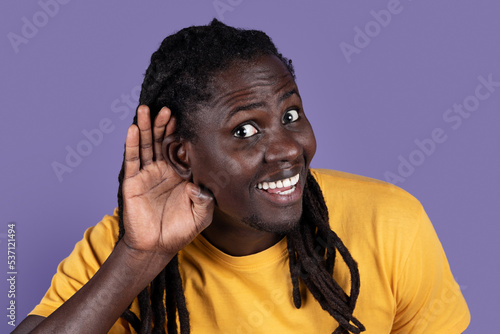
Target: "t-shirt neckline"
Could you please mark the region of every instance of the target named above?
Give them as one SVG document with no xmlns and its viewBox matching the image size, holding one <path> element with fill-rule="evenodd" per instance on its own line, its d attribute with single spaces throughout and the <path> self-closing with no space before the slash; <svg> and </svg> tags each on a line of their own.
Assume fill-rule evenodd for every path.
<svg viewBox="0 0 500 334">
<path fill-rule="evenodd" d="M 260 252 L 245 256 L 232 256 L 220 250 L 213 245 L 204 237 L 200 234 L 193 240 L 193 244 L 198 247 L 215 260 L 223 263 L 239 270 L 253 270 L 272 265 L 274 265 L 278 262 L 282 261 L 288 254 L 286 236 L 274 245 Z"/>
</svg>

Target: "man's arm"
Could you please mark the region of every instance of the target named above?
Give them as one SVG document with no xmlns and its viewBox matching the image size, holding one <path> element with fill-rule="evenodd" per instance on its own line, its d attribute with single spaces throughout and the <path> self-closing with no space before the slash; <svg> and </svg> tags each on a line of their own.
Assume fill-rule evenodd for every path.
<svg viewBox="0 0 500 334">
<path fill-rule="evenodd" d="M 41 322 L 45 319 L 45 317 L 34 315 L 30 315 L 22 321 L 11 333 L 12 334 L 22 334 L 29 333 Z"/>
<path fill-rule="evenodd" d="M 138 110 L 138 126 L 132 124 L 127 134 L 124 168 L 124 179 L 122 184 L 124 205 L 123 214 L 125 233 L 105 262 L 91 279 L 59 308 L 48 317 L 31 317 L 23 321 L 15 333 L 107 333 L 122 313 L 135 298 L 163 269 L 178 251 L 188 244 L 211 223 L 213 211 L 213 198 L 193 184 L 183 179 L 170 167 L 161 154 L 161 142 L 175 131 L 175 122 L 170 120 L 170 110 L 164 108 L 157 117 L 152 130 L 149 109 L 142 105 Z"/>
<path fill-rule="evenodd" d="M 397 311 L 391 333 L 459 333 L 466 329 L 470 321 L 470 315 L 467 305 L 458 285 L 453 278 L 445 253 L 433 227 L 424 210 L 422 208 L 420 218 L 417 222 L 418 230 L 411 243 L 406 261 L 397 276 L 397 289 L 395 293 L 397 297 Z"/>
<path fill-rule="evenodd" d="M 32 316 L 27 318 L 13 333 L 106 333 L 133 300 L 154 278 L 161 271 L 174 255 L 153 255 L 139 252 L 128 247 L 124 242 L 120 241 L 110 256 L 91 280 L 58 309 L 47 318 Z"/>
</svg>

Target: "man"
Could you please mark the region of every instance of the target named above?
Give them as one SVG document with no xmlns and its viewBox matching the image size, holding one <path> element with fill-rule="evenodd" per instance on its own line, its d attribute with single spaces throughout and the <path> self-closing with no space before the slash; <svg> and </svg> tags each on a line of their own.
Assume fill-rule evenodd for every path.
<svg viewBox="0 0 500 334">
<path fill-rule="evenodd" d="M 71 255 L 62 262 L 45 298 L 14 333 L 107 333 L 125 333 L 133 330 L 142 333 L 186 333 L 361 333 L 459 333 L 467 327 L 470 316 L 458 286 L 454 281 L 440 243 L 422 207 L 413 197 L 397 187 L 378 181 L 343 173 L 308 169 L 317 147 L 313 131 L 304 113 L 291 62 L 282 56 L 263 32 L 233 29 L 215 20 L 208 26 L 186 28 L 167 38 L 153 55 L 143 83 L 137 116 L 128 132 L 118 195 L 118 210 L 86 233 Z"/>
</svg>

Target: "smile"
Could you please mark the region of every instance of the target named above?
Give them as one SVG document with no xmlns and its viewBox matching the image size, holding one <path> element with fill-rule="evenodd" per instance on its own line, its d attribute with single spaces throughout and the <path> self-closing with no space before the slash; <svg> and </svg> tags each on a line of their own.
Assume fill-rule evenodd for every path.
<svg viewBox="0 0 500 334">
<path fill-rule="evenodd" d="M 270 193 L 283 195 L 287 195 L 293 193 L 299 180 L 299 174 L 285 179 L 275 181 L 258 183 L 256 186 L 259 189 L 264 190 Z"/>
</svg>

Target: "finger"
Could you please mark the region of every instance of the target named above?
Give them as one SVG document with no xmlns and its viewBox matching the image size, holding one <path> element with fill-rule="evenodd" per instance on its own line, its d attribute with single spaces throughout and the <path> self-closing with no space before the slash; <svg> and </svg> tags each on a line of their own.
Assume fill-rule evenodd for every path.
<svg viewBox="0 0 500 334">
<path fill-rule="evenodd" d="M 140 105 L 138 109 L 138 124 L 140 132 L 140 161 L 142 166 L 146 166 L 152 163 L 153 157 L 152 136 L 150 116 L 150 111 L 148 107 L 144 105 Z"/>
<path fill-rule="evenodd" d="M 174 117 L 170 117 L 170 119 L 166 127 L 166 131 L 164 137 L 170 136 L 171 135 L 176 131 L 176 120 Z"/>
<path fill-rule="evenodd" d="M 162 152 L 162 144 L 167 124 L 171 118 L 171 111 L 167 107 L 163 107 L 156 118 L 154 124 L 153 132 L 154 138 L 154 153 L 156 161 L 160 161 L 164 159 Z"/>
<path fill-rule="evenodd" d="M 186 186 L 187 193 L 193 204 L 192 207 L 192 211 L 194 219 L 197 224 L 198 230 L 197 232 L 199 233 L 207 227 L 209 226 L 212 221 L 213 215 L 214 205 L 214 201 L 213 196 L 206 191 L 197 186 L 192 183 L 188 183 Z"/>
<path fill-rule="evenodd" d="M 138 173 L 140 169 L 139 146 L 139 131 L 137 125 L 133 125 L 129 127 L 127 134 L 125 148 L 124 176 L 125 179 L 132 177 Z"/>
</svg>

